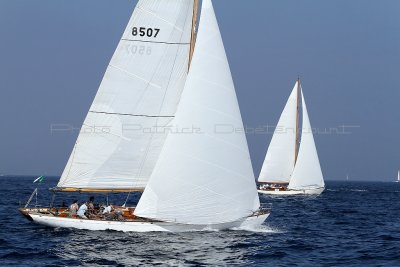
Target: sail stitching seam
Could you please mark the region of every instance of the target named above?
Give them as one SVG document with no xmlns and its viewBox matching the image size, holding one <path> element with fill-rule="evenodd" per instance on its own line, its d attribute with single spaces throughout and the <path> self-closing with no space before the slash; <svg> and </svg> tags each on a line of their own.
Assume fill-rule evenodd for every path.
<svg viewBox="0 0 400 267">
<path fill-rule="evenodd" d="M 126 116 L 141 117 L 156 117 L 169 118 L 173 118 L 176 116 L 162 115 L 157 115 L 159 116 L 153 115 L 143 115 L 137 114 L 121 113 L 104 112 L 98 111 L 90 111 L 88 112 L 101 114 L 118 115 Z"/>
</svg>

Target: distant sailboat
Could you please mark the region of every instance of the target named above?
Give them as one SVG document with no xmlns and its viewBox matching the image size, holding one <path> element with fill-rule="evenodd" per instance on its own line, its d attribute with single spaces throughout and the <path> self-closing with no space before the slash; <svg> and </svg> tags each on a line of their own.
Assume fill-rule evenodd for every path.
<svg viewBox="0 0 400 267">
<path fill-rule="evenodd" d="M 400 182 L 400 170 L 398 170 L 398 173 L 397 180 L 394 181 L 396 182 Z"/>
<path fill-rule="evenodd" d="M 311 126 L 300 82 L 299 79 L 295 85 L 284 108 L 268 149 L 258 180 L 260 186 L 258 192 L 266 194 L 292 195 L 295 194 L 319 194 L 323 192 L 325 185 L 314 140 Z M 299 104 L 300 94 L 302 101 L 302 124 L 303 124 L 300 143 L 298 130 L 299 126 Z"/>
<path fill-rule="evenodd" d="M 70 192 L 121 192 L 144 191 L 136 207 L 118 207 L 123 211 L 124 221 L 108 221 L 101 218 L 90 219 L 68 218 L 66 210 L 51 208 L 25 208 L 20 210 L 27 218 L 37 223 L 55 227 L 70 227 L 89 230 L 152 231 L 176 231 L 226 229 L 260 225 L 269 216 L 269 211 L 261 208 L 256 188 L 245 133 L 221 134 L 215 132 L 215 124 L 228 124 L 238 128 L 243 128 L 241 116 L 229 67 L 211 0 L 203 0 L 196 45 L 194 50 L 194 32 L 197 13 L 197 0 L 140 0 L 112 59 L 83 126 L 112 125 L 111 130 L 94 134 L 81 132 L 62 176 L 55 191 Z M 155 125 L 160 132 L 147 134 L 146 129 Z M 168 128 L 181 129 L 178 133 L 168 134 Z M 185 132 L 194 127 L 202 132 Z M 124 125 L 132 127 L 123 132 Z M 143 129 L 135 130 L 139 124 Z"/>
</svg>

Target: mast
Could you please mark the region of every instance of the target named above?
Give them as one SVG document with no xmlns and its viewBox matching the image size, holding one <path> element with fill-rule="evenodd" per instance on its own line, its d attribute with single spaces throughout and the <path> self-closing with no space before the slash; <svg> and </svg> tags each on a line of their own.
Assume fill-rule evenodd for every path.
<svg viewBox="0 0 400 267">
<path fill-rule="evenodd" d="M 196 40 L 196 29 L 197 25 L 198 7 L 198 0 L 194 0 L 193 10 L 192 23 L 191 37 L 190 44 L 189 59 L 188 68 L 190 68 L 191 63 L 194 51 Z"/>
<path fill-rule="evenodd" d="M 299 142 L 299 106 L 300 87 L 300 78 L 298 78 L 297 81 L 297 89 L 296 106 L 296 133 L 295 150 L 295 159 L 294 163 L 296 164 L 298 152 Z"/>
</svg>

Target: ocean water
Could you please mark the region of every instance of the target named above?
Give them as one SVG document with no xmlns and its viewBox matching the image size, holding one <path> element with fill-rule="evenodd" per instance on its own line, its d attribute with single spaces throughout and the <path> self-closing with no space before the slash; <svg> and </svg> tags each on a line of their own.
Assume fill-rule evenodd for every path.
<svg viewBox="0 0 400 267">
<path fill-rule="evenodd" d="M 275 197 L 261 196 L 261 202 L 274 204 L 272 214 L 261 228 L 244 231 L 195 232 L 185 233 L 126 233 L 111 231 L 96 232 L 68 229 L 55 229 L 33 224 L 21 216 L 17 210 L 20 201 L 25 202 L 35 187 L 32 183 L 34 177 L 0 177 L 0 266 L 126 266 L 149 265 L 198 266 L 229 266 L 233 265 L 246 266 L 400 266 L 400 183 L 344 182 L 327 182 L 327 189 L 322 195 L 315 197 L 294 196 L 290 197 Z M 55 186 L 57 178 L 48 178 L 39 188 L 39 204 L 49 205 L 51 194 L 45 189 Z M 89 195 L 71 195 L 58 193 L 54 202 L 60 204 L 63 200 L 68 204 L 74 197 L 84 201 Z M 109 196 L 109 201 L 122 205 L 127 195 L 123 196 Z M 130 195 L 128 204 L 137 201 L 138 195 Z M 97 202 L 106 201 L 104 195 L 95 195 Z"/>
</svg>

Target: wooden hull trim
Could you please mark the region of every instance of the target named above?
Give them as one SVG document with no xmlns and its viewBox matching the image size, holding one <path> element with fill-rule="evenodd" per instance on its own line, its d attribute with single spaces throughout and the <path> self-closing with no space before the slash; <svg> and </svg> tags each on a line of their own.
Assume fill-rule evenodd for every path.
<svg viewBox="0 0 400 267">
<path fill-rule="evenodd" d="M 139 192 L 143 192 L 144 190 L 144 188 L 137 188 L 117 189 L 106 189 L 86 188 L 60 188 L 57 187 L 49 189 L 54 192 L 65 192 L 72 193 L 70 192 L 87 193 L 120 193 Z"/>
</svg>

